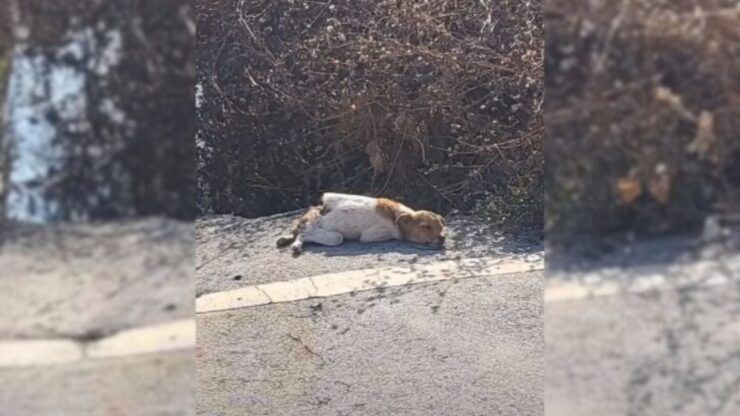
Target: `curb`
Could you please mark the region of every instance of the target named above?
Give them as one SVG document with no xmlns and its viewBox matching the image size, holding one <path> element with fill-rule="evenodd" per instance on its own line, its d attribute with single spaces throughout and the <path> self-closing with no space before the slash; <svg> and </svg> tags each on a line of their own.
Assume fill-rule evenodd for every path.
<svg viewBox="0 0 740 416">
<path fill-rule="evenodd" d="M 68 339 L 24 340 L 14 340 L 0 341 L 0 368 L 21 367 L 66 364 L 87 360 L 106 359 L 141 355 L 189 349 L 196 346 L 195 331 L 195 323 L 194 319 L 189 319 L 150 326 L 126 330 L 105 338 L 92 342 L 80 342 Z"/>
<path fill-rule="evenodd" d="M 383 288 L 465 278 L 486 277 L 508 274 L 544 270 L 543 254 L 539 253 L 523 257 L 489 258 L 466 259 L 458 261 L 448 261 L 413 267 L 376 268 L 326 274 L 287 281 L 281 281 L 255 285 L 228 291 L 207 294 L 196 299 L 196 314 L 208 313 L 240 308 L 252 307 L 276 303 L 291 302 L 314 298 L 320 298 Z"/>
</svg>

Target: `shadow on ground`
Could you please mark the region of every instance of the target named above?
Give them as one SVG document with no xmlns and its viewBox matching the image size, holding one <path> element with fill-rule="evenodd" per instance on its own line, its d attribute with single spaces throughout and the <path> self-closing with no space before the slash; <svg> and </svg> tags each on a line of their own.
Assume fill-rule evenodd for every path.
<svg viewBox="0 0 740 416">
<path fill-rule="evenodd" d="M 232 216 L 215 216 L 200 218 L 196 223 L 197 249 L 196 253 L 197 295 L 275 281 L 288 280 L 309 276 L 350 270 L 431 263 L 483 257 L 524 256 L 542 252 L 544 247 L 537 231 L 523 231 L 517 235 L 507 235 L 497 230 L 486 221 L 477 217 L 461 216 L 446 218 L 449 229 L 447 247 L 442 250 L 396 241 L 377 243 L 348 242 L 337 247 L 326 247 L 308 244 L 299 258 L 293 258 L 289 249 L 276 249 L 276 240 L 289 231 L 293 220 L 301 212 L 291 212 L 273 216 L 254 219 L 249 219 Z"/>
</svg>

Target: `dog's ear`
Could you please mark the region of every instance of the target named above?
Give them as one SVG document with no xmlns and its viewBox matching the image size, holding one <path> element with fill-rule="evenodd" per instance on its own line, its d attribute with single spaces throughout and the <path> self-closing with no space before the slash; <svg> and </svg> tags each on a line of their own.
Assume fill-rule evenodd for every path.
<svg viewBox="0 0 740 416">
<path fill-rule="evenodd" d="M 443 226 L 446 226 L 446 223 L 444 217 L 438 214 L 437 215 L 437 216 L 439 220 Z"/>
<path fill-rule="evenodd" d="M 412 215 L 408 213 L 402 213 L 395 218 L 395 223 L 398 224 L 406 224 L 413 219 Z"/>
</svg>

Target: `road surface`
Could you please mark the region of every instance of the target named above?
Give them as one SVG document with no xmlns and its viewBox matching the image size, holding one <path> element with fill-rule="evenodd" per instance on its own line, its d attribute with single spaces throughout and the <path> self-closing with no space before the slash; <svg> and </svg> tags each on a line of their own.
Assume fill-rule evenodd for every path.
<svg viewBox="0 0 740 416">
<path fill-rule="evenodd" d="M 541 249 L 530 242 L 513 243 L 468 222 L 450 221 L 452 243 L 446 252 L 432 252 L 398 243 L 345 245 L 331 249 L 312 247 L 298 260 L 274 248 L 274 240 L 291 222 L 281 217 L 257 221 L 215 216 L 198 223 L 198 300 L 196 304 L 198 335 L 198 415 L 378 415 L 494 415 L 531 416 L 543 414 L 543 265 Z"/>
</svg>

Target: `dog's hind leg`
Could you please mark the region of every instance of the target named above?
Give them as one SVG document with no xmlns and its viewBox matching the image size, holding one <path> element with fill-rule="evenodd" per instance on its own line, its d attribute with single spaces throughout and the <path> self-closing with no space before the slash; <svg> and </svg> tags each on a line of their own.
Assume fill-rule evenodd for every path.
<svg viewBox="0 0 740 416">
<path fill-rule="evenodd" d="M 343 241 L 343 237 L 340 233 L 324 230 L 318 227 L 314 224 L 309 223 L 305 229 L 301 231 L 296 235 L 294 241 L 290 244 L 294 256 L 299 256 L 303 251 L 303 247 L 306 242 L 314 243 L 326 246 L 335 246 L 340 245 Z"/>
<path fill-rule="evenodd" d="M 304 230 L 298 233 L 291 245 L 294 256 L 299 256 L 303 251 L 303 246 L 305 242 L 314 243 L 326 246 L 339 246 L 343 241 L 343 236 L 339 233 L 322 229 L 315 223 L 309 223 Z"/>
<path fill-rule="evenodd" d="M 341 244 L 344 240 L 342 234 L 338 233 L 339 232 L 330 231 L 318 228 L 307 229 L 304 236 L 304 242 L 311 242 L 326 246 L 337 246 Z"/>
<path fill-rule="evenodd" d="M 302 252 L 303 244 L 303 235 L 307 229 L 312 225 L 321 214 L 320 214 L 322 207 L 312 207 L 307 210 L 307 212 L 295 221 L 290 236 L 283 236 L 278 239 L 276 243 L 277 247 L 280 248 L 290 245 L 293 251 L 294 255 L 298 255 Z"/>
</svg>

